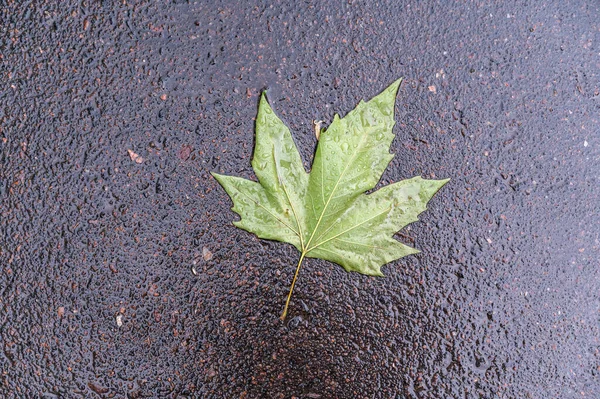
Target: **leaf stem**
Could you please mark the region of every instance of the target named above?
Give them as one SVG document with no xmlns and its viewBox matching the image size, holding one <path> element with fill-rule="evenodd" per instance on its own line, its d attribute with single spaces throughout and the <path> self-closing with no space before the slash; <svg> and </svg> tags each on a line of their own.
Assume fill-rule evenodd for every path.
<svg viewBox="0 0 600 399">
<path fill-rule="evenodd" d="M 286 318 L 290 301 L 298 275 L 301 267 L 302 262 L 307 252 L 303 251 L 299 260 L 293 280 L 290 289 L 286 302 L 283 312 L 280 318 L 282 321 Z"/>
</svg>

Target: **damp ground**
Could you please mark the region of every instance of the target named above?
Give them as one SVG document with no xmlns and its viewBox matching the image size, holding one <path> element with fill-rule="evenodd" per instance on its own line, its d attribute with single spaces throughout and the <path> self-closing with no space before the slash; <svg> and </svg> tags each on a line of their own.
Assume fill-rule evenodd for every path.
<svg viewBox="0 0 600 399">
<path fill-rule="evenodd" d="M 352 1 L 339 2 L 135 1 L 2 2 L 0 12 L 0 396 L 7 398 L 448 398 L 593 398 L 600 395 L 600 216 L 600 85 L 598 4 L 581 0 L 539 3 L 425 1 L 420 3 Z M 363 98 L 367 100 L 400 76 L 405 78 L 396 103 L 395 155 L 380 185 L 419 175 L 429 178 L 452 178 L 417 222 L 401 232 L 398 239 L 423 251 L 383 267 L 384 279 L 351 274 L 328 262 L 309 259 L 301 272 L 286 323 L 279 319 L 299 254 L 289 245 L 265 241 L 232 226 L 231 202 L 209 173 L 213 171 L 253 178 L 250 162 L 259 92 L 265 90 L 276 113 L 289 125 L 308 170 L 316 144 L 312 120 L 331 121 L 335 113 L 346 114 Z"/>
</svg>

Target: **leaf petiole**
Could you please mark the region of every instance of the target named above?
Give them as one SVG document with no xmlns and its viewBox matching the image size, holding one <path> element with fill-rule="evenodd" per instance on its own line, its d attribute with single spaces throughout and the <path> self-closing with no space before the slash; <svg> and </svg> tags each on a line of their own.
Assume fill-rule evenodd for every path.
<svg viewBox="0 0 600 399">
<path fill-rule="evenodd" d="M 294 288 L 297 279 L 301 266 L 303 260 L 306 254 L 307 253 L 303 251 L 299 260 L 293 280 L 290 289 L 286 302 L 282 315 L 280 317 L 281 320 L 284 321 L 287 315 L 289 305 Z"/>
</svg>

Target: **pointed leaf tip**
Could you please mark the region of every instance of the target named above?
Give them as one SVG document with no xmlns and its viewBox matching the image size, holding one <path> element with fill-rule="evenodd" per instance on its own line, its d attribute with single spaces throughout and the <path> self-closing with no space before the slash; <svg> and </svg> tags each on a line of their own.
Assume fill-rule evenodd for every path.
<svg viewBox="0 0 600 399">
<path fill-rule="evenodd" d="M 260 96 L 259 103 L 259 113 L 260 111 L 260 107 L 262 107 L 264 105 L 269 106 L 268 101 L 266 95 L 266 90 L 263 90 Z"/>
<path fill-rule="evenodd" d="M 396 94 L 399 89 L 400 86 L 403 81 L 404 78 L 402 77 L 392 83 L 388 88 L 388 90 L 394 91 Z"/>
<path fill-rule="evenodd" d="M 403 81 L 403 78 L 399 78 L 388 86 L 381 94 L 386 94 L 388 93 L 393 97 L 394 101 L 396 97 L 400 86 Z"/>
<path fill-rule="evenodd" d="M 436 192 L 438 191 L 449 182 L 450 182 L 451 179 L 450 178 L 446 178 L 446 179 L 437 180 L 438 186 Z"/>
</svg>

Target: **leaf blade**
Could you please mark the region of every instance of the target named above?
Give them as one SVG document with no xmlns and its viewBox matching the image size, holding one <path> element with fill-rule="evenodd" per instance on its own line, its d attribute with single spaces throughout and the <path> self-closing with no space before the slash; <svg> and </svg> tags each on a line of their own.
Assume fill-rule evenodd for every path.
<svg viewBox="0 0 600 399">
<path fill-rule="evenodd" d="M 389 152 L 394 135 L 392 130 L 395 124 L 394 111 L 395 100 L 402 78 L 367 102 L 361 102 L 342 119 L 336 114 L 329 128 L 320 131 L 317 148 L 310 173 L 306 171 L 288 128 L 275 114 L 266 99 L 265 92 L 261 96 L 256 122 L 256 142 L 251 163 L 259 182 L 212 173 L 231 197 L 234 204 L 232 209 L 241 216 L 234 224 L 263 238 L 292 243 L 301 253 L 282 318 L 286 315 L 290 298 L 304 257 L 320 258 L 339 264 L 347 271 L 355 271 L 367 275 L 382 276 L 381 266 L 392 261 L 419 251 L 396 240 L 393 235 L 408 224 L 418 220 L 418 215 L 423 212 L 432 196 L 449 180 L 425 180 L 419 176 L 386 186 L 370 194 L 364 194 L 375 187 L 394 155 Z"/>
<path fill-rule="evenodd" d="M 386 186 L 369 195 L 363 194 L 339 216 L 309 250 L 307 256 L 324 258 L 340 265 L 348 271 L 356 271 L 363 274 L 381 276 L 380 267 L 389 262 L 419 251 L 394 240 L 393 235 L 407 225 L 418 220 L 418 215 L 425 211 L 427 203 L 438 190 L 446 184 L 449 180 L 425 180 L 419 176 Z M 339 243 L 353 243 L 352 252 L 347 252 L 348 246 Z M 336 252 L 338 256 L 332 257 L 331 252 Z"/>
<path fill-rule="evenodd" d="M 319 230 L 338 214 L 360 194 L 374 187 L 380 179 L 381 175 L 393 157 L 389 152 L 389 147 L 394 136 L 392 130 L 394 123 L 394 102 L 401 80 L 400 78 L 378 95 L 366 103 L 361 101 L 358 106 L 342 119 L 336 114 L 332 123 L 320 137 L 308 182 L 307 197 L 310 202 L 307 207 L 316 210 L 318 218 L 307 222 L 308 228 L 311 233 L 306 247 L 309 247 Z"/>
<path fill-rule="evenodd" d="M 273 203 L 277 205 L 279 212 L 293 213 L 293 222 L 296 227 L 301 243 L 300 247 L 303 248 L 303 242 L 306 229 L 303 222 L 307 219 L 304 214 L 304 207 L 297 206 L 303 202 L 308 181 L 308 175 L 304 169 L 299 153 L 288 128 L 274 112 L 267 100 L 265 93 L 262 93 L 256 120 L 256 139 L 254 152 L 252 160 L 252 167 L 261 185 Z"/>
<path fill-rule="evenodd" d="M 212 174 L 229 195 L 233 202 L 232 210 L 240 216 L 240 221 L 233 222 L 235 226 L 255 234 L 260 238 L 268 239 L 290 243 L 300 250 L 302 250 L 299 231 L 294 228 L 294 221 L 289 214 L 280 213 L 279 204 L 270 199 L 264 188 L 259 183 L 238 177 L 222 175 L 213 172 Z"/>
</svg>

